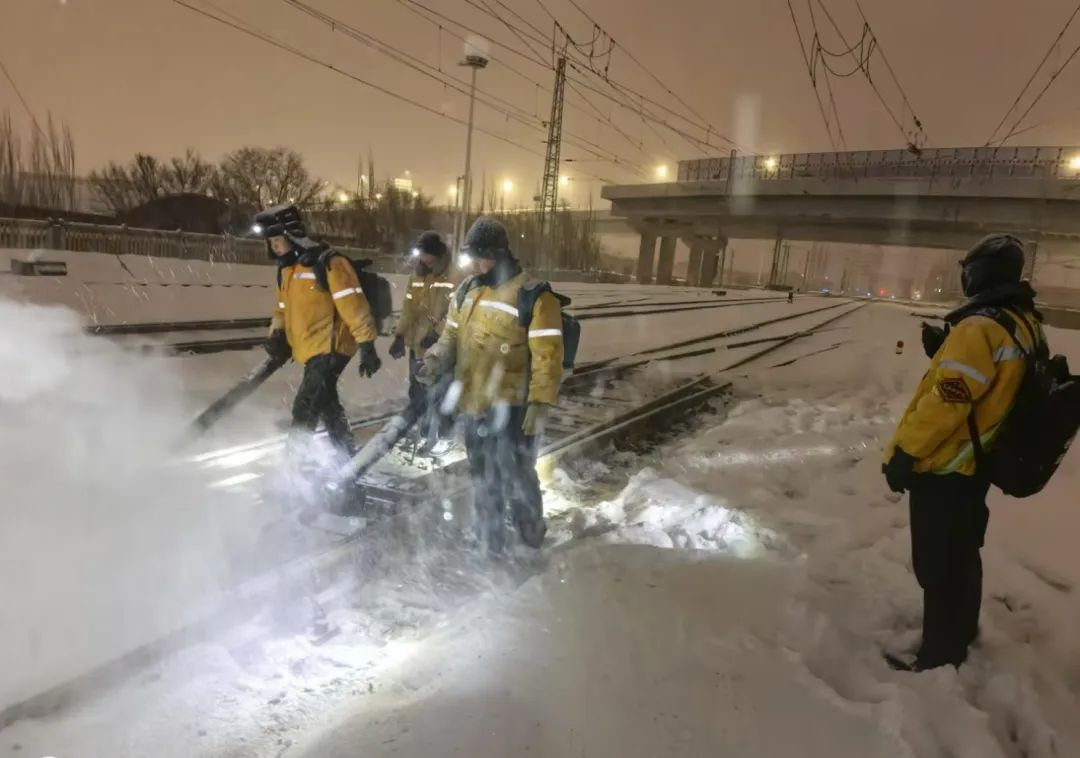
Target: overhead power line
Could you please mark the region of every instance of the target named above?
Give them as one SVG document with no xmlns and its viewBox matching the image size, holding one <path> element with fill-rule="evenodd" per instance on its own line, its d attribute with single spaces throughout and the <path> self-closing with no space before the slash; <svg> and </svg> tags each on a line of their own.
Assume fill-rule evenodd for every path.
<svg viewBox="0 0 1080 758">
<path fill-rule="evenodd" d="M 332 31 L 343 34 L 383 54 L 428 78 L 432 79 L 468 97 L 470 92 L 465 82 L 442 72 L 436 67 L 402 50 L 356 28 L 339 18 L 326 13 L 300 0 L 281 0 L 286 4 L 327 25 Z M 537 116 L 494 94 L 478 88 L 482 96 L 476 100 L 489 108 L 527 127 L 543 131 L 543 123 Z M 630 161 L 583 137 L 568 132 L 571 143 L 577 142 L 576 146 L 598 158 L 608 160 L 616 165 L 635 166 L 634 162 Z M 489 98 L 503 104 L 504 108 L 483 98 Z"/>
<path fill-rule="evenodd" d="M 609 78 L 605 82 L 611 85 L 624 88 L 635 96 L 706 133 L 710 128 L 707 124 L 699 123 L 664 104 L 624 84 Z M 400 4 L 422 9 L 436 19 L 463 30 L 468 33 L 484 37 L 488 36 L 450 16 L 435 10 L 419 0 L 394 0 Z M 534 65 L 553 72 L 553 66 L 545 61 L 538 61 L 535 56 L 526 55 L 518 48 L 496 39 L 488 39 L 493 45 Z M 528 36 L 534 43 L 549 47 L 552 43 L 552 39 L 535 37 L 531 31 Z M 472 0 L 465 0 L 465 2 L 494 19 L 495 15 L 490 9 L 482 7 Z M 607 94 L 608 98 L 621 105 L 616 98 Z M 717 131 L 717 135 L 725 141 L 729 140 Z M 575 80 L 570 77 L 568 81 L 574 80 L 581 85 L 582 80 Z M 660 125 L 670 129 L 669 125 L 665 122 Z M 430 22 L 438 26 L 439 23 L 428 18 Z"/>
<path fill-rule="evenodd" d="M 859 45 L 850 45 L 842 30 L 823 0 L 815 0 L 846 49 L 846 54 L 854 60 L 857 70 L 861 71 L 882 106 L 907 142 L 910 149 L 919 150 L 918 140 L 921 136 L 925 141 L 925 131 L 906 94 L 895 73 L 884 58 L 884 53 L 874 31 L 859 7 L 859 12 L 863 19 L 863 27 L 862 38 Z M 870 73 L 870 58 L 874 52 L 878 52 L 881 56 L 906 109 L 911 116 L 914 129 L 910 133 L 906 131 L 902 119 L 898 117 L 883 95 Z M 818 57 L 810 59 L 812 67 L 827 52 L 820 44 L 820 36 L 813 10 L 813 0 L 806 0 L 814 33 L 814 54 Z M 862 55 L 856 55 L 856 50 L 864 51 Z"/>
<path fill-rule="evenodd" d="M 30 120 L 35 129 L 43 136 L 46 136 L 42 128 L 28 102 L 22 93 L 16 82 L 5 65 L 0 59 L 0 70 L 4 75 Z"/>
<path fill-rule="evenodd" d="M 1080 11 L 1080 3 L 1074 9 L 1038 64 L 1010 106 L 996 126 L 985 144 L 989 147 L 1010 115 L 1016 110 L 1027 91 L 1054 51 L 1058 46 L 1074 20 Z M 1018 124 L 1014 124 L 1013 130 L 1009 131 L 1010 136 L 1014 133 Z M 1008 136 L 1000 141 L 1003 143 L 1009 137 Z"/>
<path fill-rule="evenodd" d="M 613 102 L 640 116 L 647 113 L 650 120 L 676 133 L 688 141 L 693 148 L 704 151 L 724 149 L 708 142 L 709 132 L 715 132 L 718 137 L 734 147 L 739 147 L 734 142 L 708 124 L 702 125 L 696 124 L 689 118 L 627 86 L 613 80 L 604 72 L 596 71 L 591 62 L 568 54 L 568 63 L 574 71 L 595 76 L 610 87 L 618 97 L 584 84 L 583 80 L 570 78 L 574 82 L 585 86 L 593 92 L 609 99 Z M 504 18 L 487 4 L 486 0 L 479 0 L 484 3 L 483 7 L 474 0 L 463 0 L 469 5 L 483 12 L 510 29 L 525 44 L 533 51 L 536 58 L 541 57 L 528 42 L 551 47 L 554 51 L 556 45 L 554 37 L 539 36 L 535 33 L 515 26 Z M 706 133 L 705 139 L 692 135 L 685 131 L 673 127 L 665 120 L 645 111 L 643 107 L 627 101 L 628 94 L 643 101 L 648 101 L 692 125 Z M 565 34 L 565 29 L 555 20 L 556 31 Z M 530 61 L 538 64 L 538 59 Z M 419 0 L 406 0 L 415 3 Z"/>
<path fill-rule="evenodd" d="M 1066 59 L 1051 75 L 1048 81 L 1017 120 L 1013 124 L 1010 130 L 1001 140 L 999 144 L 1003 144 L 1017 133 L 1018 129 L 1023 122 L 1065 69 L 1080 52 L 1080 45 L 1078 45 L 1069 55 Z"/>
<path fill-rule="evenodd" d="M 647 67 L 635 56 L 633 52 L 616 41 L 611 39 L 612 49 L 617 48 L 623 51 L 630 60 L 640 68 L 658 85 L 668 93 L 675 101 L 679 103 L 698 120 L 705 123 L 707 132 L 706 141 L 709 132 L 715 133 L 727 142 L 728 140 L 704 117 Z M 593 17 L 575 0 L 570 0 L 572 6 L 596 27 L 602 28 L 598 21 Z"/>
<path fill-rule="evenodd" d="M 344 70 L 294 47 L 283 41 L 248 25 L 244 25 L 216 15 L 182 0 L 170 0 L 172 3 L 239 32 L 282 50 L 294 56 L 327 69 L 350 80 L 428 113 L 464 126 L 468 123 L 462 119 L 446 114 L 434 108 Z M 543 157 L 542 153 L 505 136 L 481 127 L 475 127 L 476 131 L 536 156 Z M 589 174 L 589 176 L 610 184 L 610 180 L 600 176 Z"/>
<path fill-rule="evenodd" d="M 831 146 L 835 153 L 837 150 L 837 144 L 833 134 L 833 130 L 817 87 L 812 65 L 791 0 L 787 0 L 788 7 L 800 49 L 811 83 L 820 114 Z"/>
</svg>

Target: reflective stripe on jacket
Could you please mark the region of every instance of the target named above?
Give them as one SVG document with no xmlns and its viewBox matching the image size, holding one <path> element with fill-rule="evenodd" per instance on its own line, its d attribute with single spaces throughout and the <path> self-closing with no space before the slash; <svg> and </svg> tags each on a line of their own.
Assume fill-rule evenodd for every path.
<svg viewBox="0 0 1080 758">
<path fill-rule="evenodd" d="M 457 408 L 464 413 L 481 414 L 499 402 L 518 407 L 528 403 L 556 404 L 561 383 L 563 350 L 561 308 L 557 298 L 549 292 L 542 294 L 535 302 L 530 325 L 527 329 L 519 324 L 518 303 L 519 291 L 528 278 L 523 272 L 497 287 L 480 286 L 470 290 L 458 309 L 456 296 L 452 301 L 439 343 L 429 352 L 428 359 L 437 368 L 436 373 L 453 368 L 460 391 Z"/>
<path fill-rule="evenodd" d="M 962 320 L 951 330 L 920 383 L 886 450 L 887 462 L 897 446 L 916 459 L 915 471 L 939 474 L 956 473 L 971 475 L 975 473 L 974 453 L 967 419 L 974 406 L 975 421 L 983 448 L 992 448 L 994 440 L 1014 401 L 1023 379 L 1026 366 L 1024 351 L 1032 349 L 1030 332 L 1020 320 L 1016 332 L 1020 347 L 1004 328 L 987 315 L 973 315 Z M 1040 340 L 1044 339 L 1037 321 L 1029 312 L 1020 317 L 1028 324 Z"/>
<path fill-rule="evenodd" d="M 327 262 L 327 280 L 329 291 L 324 291 L 318 287 L 314 270 L 299 263 L 282 268 L 277 304 L 272 317 L 271 331 L 284 328 L 296 362 L 304 364 L 314 356 L 333 352 L 350 356 L 356 353 L 358 343 L 373 341 L 376 337 L 376 330 L 368 302 L 363 294 L 355 270 L 350 262 L 342 256 L 334 255 Z"/>
<path fill-rule="evenodd" d="M 424 352 L 420 345 L 424 338 L 433 333 L 441 335 L 454 293 L 458 284 L 451 276 L 449 270 L 439 273 L 431 272 L 422 277 L 415 275 L 410 276 L 405 293 L 401 315 L 395 334 L 404 338 L 407 347 L 414 351 L 420 357 Z"/>
</svg>

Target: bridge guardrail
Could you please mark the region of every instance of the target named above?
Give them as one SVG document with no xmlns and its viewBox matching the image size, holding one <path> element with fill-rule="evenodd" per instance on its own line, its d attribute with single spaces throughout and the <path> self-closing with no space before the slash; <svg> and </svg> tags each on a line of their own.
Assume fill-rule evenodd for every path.
<svg viewBox="0 0 1080 758">
<path fill-rule="evenodd" d="M 917 155 L 905 149 L 830 153 L 810 153 L 724 157 L 679 161 L 679 182 L 739 180 L 784 180 L 804 178 L 821 178 L 902 177 L 909 178 L 1010 176 L 1080 181 L 1080 147 L 971 147 L 967 148 L 926 148 Z"/>
</svg>

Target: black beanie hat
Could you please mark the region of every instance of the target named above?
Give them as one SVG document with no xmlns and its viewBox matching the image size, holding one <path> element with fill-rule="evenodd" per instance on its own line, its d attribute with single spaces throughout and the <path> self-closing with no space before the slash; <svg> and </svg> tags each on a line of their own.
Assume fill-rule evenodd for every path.
<svg viewBox="0 0 1080 758">
<path fill-rule="evenodd" d="M 984 238 L 974 245 L 961 262 L 962 270 L 962 283 L 964 294 L 970 297 L 1000 285 L 1019 282 L 1022 278 L 1025 261 L 1023 242 L 1014 236 L 1007 234 L 993 234 Z"/>
<path fill-rule="evenodd" d="M 415 244 L 415 248 L 424 253 L 437 257 L 441 257 L 445 255 L 448 249 L 447 246 L 436 231 L 430 230 L 422 233 L 418 238 Z"/>
<path fill-rule="evenodd" d="M 481 216 L 473 224 L 466 235 L 461 251 L 478 258 L 493 259 L 500 255 L 509 254 L 509 238 L 505 226 L 496 218 L 489 216 Z"/>
</svg>

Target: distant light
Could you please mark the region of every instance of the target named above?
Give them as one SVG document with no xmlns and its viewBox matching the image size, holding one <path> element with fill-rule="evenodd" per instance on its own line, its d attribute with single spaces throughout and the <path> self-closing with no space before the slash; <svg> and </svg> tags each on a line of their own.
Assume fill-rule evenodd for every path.
<svg viewBox="0 0 1080 758">
<path fill-rule="evenodd" d="M 256 235 L 261 235 L 264 230 L 262 225 L 255 223 L 251 228 L 251 232 Z"/>
<path fill-rule="evenodd" d="M 668 175 L 668 167 L 662 163 L 661 165 L 657 166 L 655 171 L 657 179 L 666 179 Z"/>
<path fill-rule="evenodd" d="M 470 255 L 466 253 L 459 254 L 459 266 L 462 268 L 468 268 L 472 263 L 472 259 Z"/>
<path fill-rule="evenodd" d="M 778 165 L 778 160 L 774 157 L 769 157 L 764 161 L 764 165 L 767 170 L 771 171 L 776 169 Z"/>
<path fill-rule="evenodd" d="M 884 289 L 880 289 L 879 291 L 879 295 L 881 296 L 885 296 L 886 292 L 886 290 Z"/>
<path fill-rule="evenodd" d="M 504 193 L 508 193 L 512 191 L 514 185 L 512 180 L 507 179 L 502 182 L 502 189 Z"/>
<path fill-rule="evenodd" d="M 421 251 L 418 247 L 413 247 L 411 250 L 411 256 L 416 257 L 420 255 Z"/>
<path fill-rule="evenodd" d="M 347 192 L 341 191 L 337 196 L 340 203 L 344 204 L 348 202 L 349 196 Z"/>
<path fill-rule="evenodd" d="M 449 510 L 445 510 L 443 513 L 443 518 L 445 521 L 449 521 L 453 520 L 453 513 Z"/>
<path fill-rule="evenodd" d="M 408 177 L 411 176 L 411 171 L 409 170 L 405 170 L 404 172 L 404 176 Z"/>
<path fill-rule="evenodd" d="M 448 193 L 450 197 L 457 197 L 458 189 L 456 185 L 451 185 L 448 189 Z"/>
<path fill-rule="evenodd" d="M 568 186 L 570 179 L 569 177 L 564 175 L 565 176 L 560 176 L 559 181 L 560 186 Z"/>
<path fill-rule="evenodd" d="M 413 191 L 412 193 L 412 197 L 415 199 L 419 198 L 420 194 L 418 191 Z"/>
<path fill-rule="evenodd" d="M 1070 159 L 1068 166 L 1073 170 L 1080 171 L 1080 154 Z"/>
<path fill-rule="evenodd" d="M 381 200 L 383 196 L 382 193 L 376 193 L 375 197 L 377 201 L 378 200 Z"/>
</svg>

